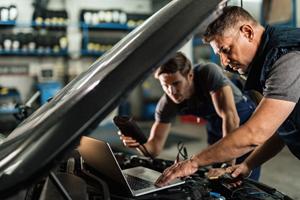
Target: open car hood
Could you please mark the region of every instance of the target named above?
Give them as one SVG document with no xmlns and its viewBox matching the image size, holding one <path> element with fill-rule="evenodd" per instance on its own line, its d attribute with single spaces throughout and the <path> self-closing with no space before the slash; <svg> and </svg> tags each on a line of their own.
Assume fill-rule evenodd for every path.
<svg viewBox="0 0 300 200">
<path fill-rule="evenodd" d="M 66 86 L 49 102 L 41 107 L 17 127 L 0 146 L 0 194 L 15 191 L 17 187 L 25 184 L 46 173 L 55 162 L 60 160 L 64 153 L 78 143 L 81 136 L 87 134 L 97 126 L 119 103 L 133 88 L 151 73 L 154 69 L 173 55 L 183 44 L 189 40 L 196 31 L 202 33 L 210 22 L 218 16 L 225 2 L 220 0 L 174 0 L 151 17 L 142 25 L 129 34 L 118 43 L 108 52 L 91 65 L 89 69 L 77 77 Z"/>
</svg>

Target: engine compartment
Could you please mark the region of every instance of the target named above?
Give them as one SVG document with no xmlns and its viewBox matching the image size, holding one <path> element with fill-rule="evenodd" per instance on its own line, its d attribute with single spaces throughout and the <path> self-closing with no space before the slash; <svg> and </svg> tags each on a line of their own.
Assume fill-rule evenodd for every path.
<svg viewBox="0 0 300 200">
<path fill-rule="evenodd" d="M 229 187 L 225 179 L 208 180 L 205 175 L 209 168 L 201 168 L 193 175 L 185 178 L 185 184 L 160 191 L 140 196 L 141 197 L 133 197 L 122 194 L 120 186 L 108 184 L 110 180 L 104 179 L 103 176 L 85 164 L 78 152 L 75 151 L 55 169 L 51 171 L 49 176 L 29 189 L 26 193 L 26 199 L 38 199 L 42 200 L 55 199 L 75 199 L 98 200 L 114 199 L 123 200 L 133 199 L 154 200 L 170 199 L 203 200 L 258 200 L 262 199 L 273 200 L 287 200 L 292 199 L 273 188 L 261 183 L 248 179 L 243 180 L 242 186 L 234 188 Z M 122 169 L 139 166 L 143 166 L 161 172 L 165 169 L 173 164 L 173 161 L 161 159 L 152 159 L 120 152 L 115 155 Z"/>
</svg>

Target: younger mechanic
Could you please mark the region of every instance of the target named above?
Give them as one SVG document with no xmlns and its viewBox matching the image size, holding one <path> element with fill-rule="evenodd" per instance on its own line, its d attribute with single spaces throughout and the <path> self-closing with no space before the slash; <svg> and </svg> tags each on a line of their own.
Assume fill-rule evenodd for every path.
<svg viewBox="0 0 300 200">
<path fill-rule="evenodd" d="M 207 123 L 208 143 L 213 144 L 223 137 L 237 128 L 249 118 L 255 109 L 255 104 L 234 85 L 222 72 L 221 68 L 213 63 L 198 65 L 193 68 L 188 58 L 183 53 L 179 52 L 176 55 L 158 68 L 155 73 L 155 77 L 159 80 L 165 94 L 161 97 L 157 105 L 155 115 L 155 121 L 151 129 L 150 136 L 147 142 L 144 146 L 153 157 L 159 155 L 163 148 L 171 127 L 171 121 L 178 115 L 192 115 L 206 119 Z M 139 143 L 134 138 L 121 135 L 121 139 L 125 146 L 132 148 L 139 147 Z M 250 178 L 258 180 L 260 173 L 260 169 L 258 168 L 253 171 Z M 239 164 L 246 156 L 236 159 Z"/>
</svg>

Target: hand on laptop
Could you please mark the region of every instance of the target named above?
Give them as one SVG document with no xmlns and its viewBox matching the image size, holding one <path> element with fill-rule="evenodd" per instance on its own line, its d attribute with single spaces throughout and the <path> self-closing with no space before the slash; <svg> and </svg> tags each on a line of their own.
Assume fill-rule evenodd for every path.
<svg viewBox="0 0 300 200">
<path fill-rule="evenodd" d="M 156 180 L 155 184 L 157 187 L 161 187 L 167 185 L 173 180 L 177 178 L 184 177 L 190 175 L 194 173 L 198 170 L 198 164 L 192 159 L 188 159 L 190 160 L 186 160 L 179 162 L 175 163 L 164 171 L 160 177 Z"/>
</svg>

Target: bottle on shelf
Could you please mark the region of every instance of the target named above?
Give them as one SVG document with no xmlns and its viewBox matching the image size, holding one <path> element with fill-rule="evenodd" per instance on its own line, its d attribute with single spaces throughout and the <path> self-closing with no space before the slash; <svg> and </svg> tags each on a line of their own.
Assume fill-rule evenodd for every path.
<svg viewBox="0 0 300 200">
<path fill-rule="evenodd" d="M 36 50 L 37 46 L 36 38 L 36 34 L 28 33 L 26 35 L 26 39 L 28 43 L 27 42 L 28 46 L 28 51 L 30 52 L 34 52 Z"/>
<path fill-rule="evenodd" d="M 9 8 L 9 18 L 8 16 L 9 21 L 15 21 L 17 19 L 18 13 L 17 7 L 14 5 L 10 5 Z"/>
<path fill-rule="evenodd" d="M 33 16 L 34 26 L 36 28 L 44 28 L 56 30 L 65 30 L 67 24 L 68 16 L 66 10 L 54 10 L 40 9 L 36 9 L 34 12 Z"/>
<path fill-rule="evenodd" d="M 12 47 L 12 43 L 11 36 L 7 34 L 3 34 L 3 46 L 5 51 L 10 51 Z"/>
<path fill-rule="evenodd" d="M 117 9 L 113 9 L 103 10 L 104 9 L 96 10 L 88 10 L 84 9 L 82 10 L 81 11 L 80 18 L 81 22 L 85 23 L 85 24 L 94 26 L 103 23 L 127 24 L 127 16 L 126 12 Z"/>
<path fill-rule="evenodd" d="M 9 20 L 9 8 L 6 7 L 2 7 L 0 10 L 0 20 L 5 22 Z"/>
<path fill-rule="evenodd" d="M 15 52 L 19 51 L 20 47 L 20 42 L 18 37 L 16 36 L 18 35 L 12 35 L 12 40 L 11 49 L 14 53 Z"/>
</svg>

